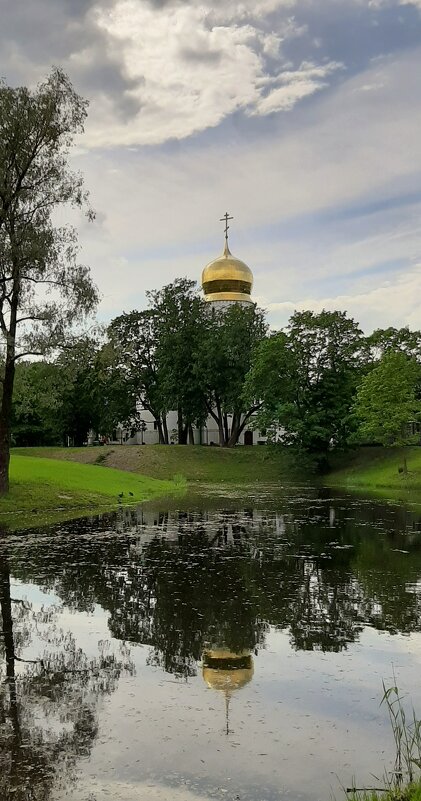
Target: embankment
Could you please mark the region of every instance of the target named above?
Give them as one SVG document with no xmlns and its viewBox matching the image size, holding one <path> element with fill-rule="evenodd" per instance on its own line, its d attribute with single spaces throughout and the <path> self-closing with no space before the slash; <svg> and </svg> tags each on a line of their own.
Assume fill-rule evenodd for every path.
<svg viewBox="0 0 421 801">
<path fill-rule="evenodd" d="M 264 483 L 293 480 L 303 475 L 303 468 L 287 450 L 268 447 L 239 447 L 232 449 L 197 446 L 170 446 L 148 445 L 141 446 L 111 445 L 79 448 L 39 448 L 15 449 L 14 454 L 62 460 L 73 462 L 98 465 L 141 474 L 158 479 L 170 480 L 175 476 L 182 476 L 189 483 Z"/>
<path fill-rule="evenodd" d="M 138 503 L 162 496 L 174 494 L 183 490 L 183 482 L 160 479 L 96 465 L 36 456 L 13 454 L 11 459 L 10 476 L 10 493 L 5 497 L 0 499 L 0 523 L 10 528 L 12 522 L 25 522 L 48 517 L 50 512 L 58 513 L 62 519 L 87 512 L 128 504 Z"/>
<path fill-rule="evenodd" d="M 410 494 L 421 496 L 421 447 L 388 448 L 368 447 L 341 454 L 333 455 L 331 462 L 332 471 L 323 478 L 323 483 L 328 486 L 372 492 L 385 495 L 391 490 L 394 495 L 399 494 L 406 498 Z"/>
</svg>

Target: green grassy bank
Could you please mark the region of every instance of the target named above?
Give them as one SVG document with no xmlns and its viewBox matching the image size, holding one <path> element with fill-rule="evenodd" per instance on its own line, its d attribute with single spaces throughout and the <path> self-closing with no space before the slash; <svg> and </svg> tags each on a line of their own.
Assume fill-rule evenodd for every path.
<svg viewBox="0 0 421 801">
<path fill-rule="evenodd" d="M 44 517 L 50 512 L 58 513 L 63 518 L 74 516 L 75 510 L 95 510 L 106 507 L 139 502 L 180 491 L 183 486 L 181 482 L 157 479 L 112 468 L 106 469 L 98 465 L 80 463 L 34 456 L 30 457 L 13 453 L 11 460 L 10 477 L 10 491 L 7 497 L 0 499 L 0 522 L 10 527 L 11 520 L 34 518 L 40 515 Z"/>
<path fill-rule="evenodd" d="M 383 495 L 385 490 L 391 490 L 395 493 L 421 493 L 421 447 L 406 447 L 404 448 L 361 448 L 355 451 L 333 456 L 331 463 L 332 472 L 325 477 L 323 481 L 327 486 L 336 486 L 351 489 L 358 489 L 377 492 Z M 406 460 L 407 472 L 403 472 L 404 460 Z"/>
<path fill-rule="evenodd" d="M 392 789 L 389 791 L 374 792 L 376 791 L 347 795 L 348 801 L 421 801 L 421 781 L 415 783 L 399 789 Z"/>
<path fill-rule="evenodd" d="M 216 447 L 190 446 L 161 446 L 157 445 L 129 446 L 110 445 L 104 446 L 77 448 L 39 448 L 15 449 L 14 453 L 18 455 L 32 456 L 101 465 L 110 468 L 139 473 L 159 479 L 171 479 L 176 475 L 183 476 L 189 484 L 199 483 L 269 483 L 279 481 L 294 480 L 304 475 L 303 466 L 297 463 L 293 456 L 285 450 L 262 447 L 223 449 Z"/>
</svg>

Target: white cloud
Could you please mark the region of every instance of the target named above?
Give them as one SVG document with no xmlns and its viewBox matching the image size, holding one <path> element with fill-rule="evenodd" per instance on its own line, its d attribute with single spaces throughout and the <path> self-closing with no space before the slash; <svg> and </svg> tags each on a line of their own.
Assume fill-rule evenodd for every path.
<svg viewBox="0 0 421 801">
<path fill-rule="evenodd" d="M 294 310 L 311 309 L 319 313 L 322 309 L 347 311 L 349 315 L 358 321 L 367 333 L 378 327 L 386 327 L 392 325 L 398 327 L 405 325 L 415 329 L 421 329 L 421 315 L 419 301 L 421 290 L 421 262 L 402 276 L 394 276 L 388 281 L 383 278 L 380 286 L 376 286 L 369 291 L 359 293 L 356 287 L 355 293 L 320 298 L 308 297 L 300 298 L 297 302 L 289 301 L 278 303 L 268 304 L 267 308 L 275 324 L 284 325 Z"/>
<path fill-rule="evenodd" d="M 144 304 L 144 291 L 185 275 L 199 280 L 202 268 L 223 246 L 218 220 L 226 208 L 235 215 L 231 240 L 233 251 L 249 263 L 255 274 L 255 295 L 263 304 L 289 302 L 288 310 L 303 302 L 321 304 L 328 297 L 336 304 L 338 298 L 357 298 L 352 311 L 367 327 L 396 320 L 403 324 L 415 319 L 418 311 L 411 301 L 420 295 L 413 286 L 413 297 L 400 282 L 397 289 L 403 300 L 394 306 L 377 306 L 377 288 L 386 287 L 380 264 L 394 259 L 408 265 L 409 273 L 421 258 L 420 207 L 410 203 L 400 204 L 399 197 L 420 189 L 421 159 L 419 132 L 421 125 L 421 91 L 417 78 L 418 51 L 376 66 L 349 80 L 313 105 L 295 112 L 287 122 L 252 137 L 242 136 L 241 128 L 229 127 L 223 140 L 180 144 L 171 150 L 145 149 L 135 152 L 86 152 L 77 162 L 93 192 L 93 204 L 105 215 L 102 224 L 82 229 L 83 252 L 105 296 L 101 313 L 106 317 Z M 276 323 L 288 314 L 273 304 L 270 318 Z M 369 279 L 358 277 L 359 272 L 379 270 Z M 359 297 L 369 298 L 359 314 Z M 401 282 L 402 277 L 388 271 L 388 278 Z M 386 199 L 395 196 L 397 202 L 382 206 Z M 376 84 L 370 92 L 360 90 L 363 86 Z M 269 226 L 265 240 L 261 226 Z M 326 217 L 320 216 L 324 209 L 331 210 Z M 351 204 L 355 212 L 347 214 Z"/>
<path fill-rule="evenodd" d="M 271 89 L 266 96 L 261 96 L 249 111 L 250 116 L 264 115 L 280 111 L 290 110 L 299 100 L 320 90 L 328 85 L 326 78 L 334 72 L 342 68 L 342 64 L 335 62 L 330 62 L 323 65 L 316 66 L 310 63 L 302 63 L 298 69 L 294 71 L 286 70 L 271 81 L 273 85 L 280 84 L 280 86 Z"/>
<path fill-rule="evenodd" d="M 239 110 L 256 115 L 291 109 L 300 99 L 321 89 L 339 65 L 333 62 L 318 64 L 305 64 L 293 71 L 282 53 L 282 41 L 302 34 L 305 28 L 296 26 L 292 18 L 287 16 L 277 26 L 276 34 L 267 24 L 267 14 L 286 5 L 282 0 L 268 0 L 257 5 L 250 3 L 230 3 L 214 7 L 211 2 L 167 5 L 157 8 L 136 0 L 118 0 L 112 9 L 94 8 L 91 13 L 99 27 L 106 32 L 109 45 L 123 62 L 126 76 L 135 84 L 128 94 L 139 107 L 139 112 L 129 122 L 116 118 L 113 100 L 105 94 L 95 97 L 84 143 L 92 146 L 157 144 L 173 138 L 181 139 L 219 124 L 223 119 Z M 86 50 L 75 53 L 72 58 L 73 63 L 85 68 L 92 53 Z M 273 79 L 274 61 L 277 65 L 277 77 Z"/>
</svg>

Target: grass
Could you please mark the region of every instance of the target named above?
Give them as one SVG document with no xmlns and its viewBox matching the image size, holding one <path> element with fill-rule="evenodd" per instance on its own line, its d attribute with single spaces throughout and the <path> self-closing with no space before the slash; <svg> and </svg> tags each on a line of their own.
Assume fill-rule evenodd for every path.
<svg viewBox="0 0 421 801">
<path fill-rule="evenodd" d="M 396 684 L 387 688 L 383 681 L 383 697 L 381 703 L 387 707 L 388 713 L 393 735 L 395 751 L 395 762 L 393 771 L 384 773 L 384 788 L 379 788 L 363 790 L 358 789 L 348 790 L 347 795 L 351 801 L 421 801 L 421 720 L 417 719 L 414 709 L 409 712 L 404 698 Z"/>
<path fill-rule="evenodd" d="M 30 458 L 19 454 L 12 454 L 10 471 L 11 487 L 9 494 L 0 500 L 0 523 L 6 523 L 9 528 L 12 517 L 16 522 L 17 518 L 34 519 L 34 516 L 48 517 L 48 512 L 54 512 L 56 516 L 69 518 L 76 509 L 80 517 L 81 510 L 98 510 L 107 506 L 116 506 L 120 504 L 137 503 L 180 491 L 184 485 L 182 481 L 161 480 L 112 468 L 106 469 L 98 465 L 72 462 L 34 456 Z"/>
<path fill-rule="evenodd" d="M 324 478 L 324 483 L 329 486 L 338 486 L 350 489 L 360 489 L 375 491 L 390 490 L 398 491 L 404 498 L 407 491 L 421 491 L 421 447 L 406 447 L 404 448 L 361 448 L 353 452 L 343 454 L 333 457 L 332 464 L 332 472 Z M 405 456 L 407 464 L 407 473 L 402 472 Z"/>
<path fill-rule="evenodd" d="M 146 475 L 159 479 L 170 479 L 177 475 L 182 476 L 190 483 L 266 483 L 296 479 L 304 472 L 288 451 L 266 447 L 239 447 L 232 449 L 223 449 L 216 447 L 190 446 L 170 446 L 148 445 L 142 446 L 112 445 L 80 448 L 39 448 L 15 449 L 14 453 L 32 456 L 95 464 Z"/>
<path fill-rule="evenodd" d="M 368 791 L 351 795 L 348 794 L 349 801 L 421 801 L 421 781 L 419 781 L 402 788 L 393 788 L 386 791 Z"/>
</svg>

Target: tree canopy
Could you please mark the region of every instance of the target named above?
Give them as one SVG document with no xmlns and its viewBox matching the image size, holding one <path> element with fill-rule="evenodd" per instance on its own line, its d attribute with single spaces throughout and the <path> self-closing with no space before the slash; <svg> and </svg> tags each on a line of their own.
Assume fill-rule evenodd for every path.
<svg viewBox="0 0 421 801">
<path fill-rule="evenodd" d="M 420 398 L 421 382 L 421 365 L 401 351 L 387 351 L 375 368 L 364 377 L 358 389 L 354 406 L 354 411 L 359 424 L 357 437 L 362 440 L 390 446 L 414 443 L 414 436 L 409 424 L 421 421 L 421 402 Z"/>
<path fill-rule="evenodd" d="M 59 206 L 67 205 L 86 208 L 88 216 L 92 216 L 83 187 L 82 176 L 69 170 L 68 157 L 75 135 L 82 132 L 88 105 L 74 90 L 67 76 L 59 69 L 54 69 L 48 78 L 33 91 L 23 87 L 13 88 L 0 82 L 0 321 L 2 352 L 2 384 L 0 404 L 0 494 L 7 491 L 13 390 L 16 361 L 31 354 L 44 355 L 62 344 L 69 329 L 94 309 L 98 296 L 87 267 L 79 264 L 75 230 L 69 226 L 57 227 L 52 216 Z"/>
<path fill-rule="evenodd" d="M 310 310 L 293 314 L 285 331 L 277 333 L 262 342 L 258 348 L 247 382 L 248 393 L 261 399 L 262 409 L 258 418 L 261 426 L 279 428 L 279 436 L 284 442 L 296 445 L 310 452 L 325 452 L 331 444 L 343 444 L 348 436 L 350 427 L 350 408 L 363 361 L 364 345 L 363 335 L 357 323 L 342 312 L 324 311 L 317 314 Z"/>
</svg>

